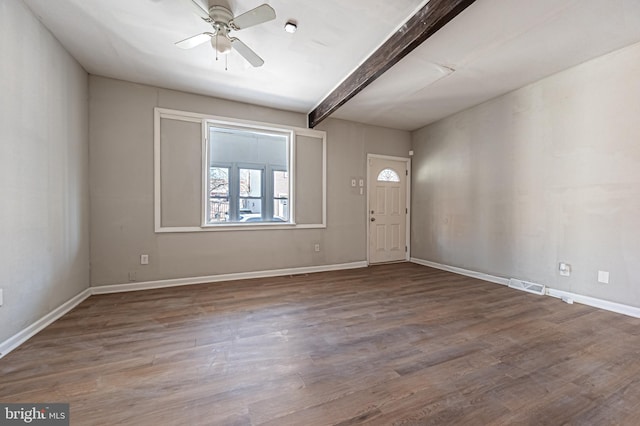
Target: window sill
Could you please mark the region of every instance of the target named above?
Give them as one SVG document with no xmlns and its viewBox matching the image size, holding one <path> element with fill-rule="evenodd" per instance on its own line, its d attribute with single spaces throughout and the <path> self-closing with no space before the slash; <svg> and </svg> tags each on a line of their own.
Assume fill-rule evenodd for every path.
<svg viewBox="0 0 640 426">
<path fill-rule="evenodd" d="M 185 233 L 208 232 L 242 231 L 288 230 L 309 229 L 323 229 L 327 226 L 323 224 L 307 224 L 285 223 L 267 223 L 246 225 L 233 223 L 231 224 L 221 224 L 186 227 L 160 227 L 155 230 L 156 233 Z"/>
</svg>

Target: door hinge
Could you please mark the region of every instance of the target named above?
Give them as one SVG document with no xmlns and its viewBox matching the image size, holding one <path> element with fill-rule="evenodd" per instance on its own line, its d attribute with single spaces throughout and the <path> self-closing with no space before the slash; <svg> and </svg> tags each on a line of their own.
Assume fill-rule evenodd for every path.
<svg viewBox="0 0 640 426">
<path fill-rule="evenodd" d="M 408 208 L 405 208 L 405 214 L 408 214 Z"/>
<path fill-rule="evenodd" d="M 408 170 L 405 170 L 405 175 L 408 176 Z"/>
<path fill-rule="evenodd" d="M 409 251 L 408 250 L 407 246 L 405 246 L 405 252 Z"/>
</svg>

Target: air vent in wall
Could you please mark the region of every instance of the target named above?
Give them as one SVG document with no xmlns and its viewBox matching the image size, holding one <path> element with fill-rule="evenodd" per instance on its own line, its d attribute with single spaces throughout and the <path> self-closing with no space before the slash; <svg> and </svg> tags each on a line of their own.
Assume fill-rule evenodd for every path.
<svg viewBox="0 0 640 426">
<path fill-rule="evenodd" d="M 509 281 L 509 287 L 512 288 L 540 295 L 545 295 L 545 287 L 544 285 L 511 278 Z"/>
</svg>

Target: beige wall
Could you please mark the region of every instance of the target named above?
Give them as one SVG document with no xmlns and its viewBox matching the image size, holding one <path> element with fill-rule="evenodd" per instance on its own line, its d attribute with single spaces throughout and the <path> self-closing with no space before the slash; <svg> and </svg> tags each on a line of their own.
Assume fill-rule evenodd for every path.
<svg viewBox="0 0 640 426">
<path fill-rule="evenodd" d="M 153 211 L 153 107 L 160 107 L 277 124 L 305 127 L 306 115 L 119 81 L 106 78 L 90 76 L 90 99 L 91 241 L 91 283 L 96 286 L 129 282 L 129 272 L 135 272 L 137 281 L 157 280 L 354 262 L 366 260 L 366 220 L 365 197 L 351 192 L 350 176 L 366 176 L 366 153 L 407 156 L 411 134 L 336 120 L 329 120 L 317 129 L 327 131 L 328 173 L 328 229 L 238 231 L 154 234 Z M 139 265 L 139 254 L 150 254 L 150 265 Z M 314 243 L 321 244 L 321 253 L 314 252 Z"/>
<path fill-rule="evenodd" d="M 0 343 L 89 287 L 88 112 L 88 75 L 38 21 L 20 0 L 3 0 L 0 4 L 0 159 L 0 286 L 4 291 L 4 304 L 0 309 Z"/>
<path fill-rule="evenodd" d="M 640 73 L 640 48 L 638 44 L 594 60 L 440 121 L 414 133 L 412 257 L 505 277 L 515 277 L 545 284 L 554 288 L 640 307 Z M 560 277 L 557 270 L 559 260 L 570 263 L 573 268 L 572 277 Z M 597 270 L 610 271 L 610 284 L 598 284 Z"/>
</svg>

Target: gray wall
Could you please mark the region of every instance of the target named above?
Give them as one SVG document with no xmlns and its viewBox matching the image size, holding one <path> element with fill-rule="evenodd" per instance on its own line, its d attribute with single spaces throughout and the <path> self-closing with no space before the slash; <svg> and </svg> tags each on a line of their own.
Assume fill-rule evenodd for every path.
<svg viewBox="0 0 640 426">
<path fill-rule="evenodd" d="M 545 284 L 554 288 L 640 307 L 640 45 L 635 45 L 589 62 L 440 121 L 414 133 L 412 257 L 505 277 L 515 277 Z M 573 268 L 572 277 L 560 277 L 557 270 L 559 260 L 570 263 Z M 598 284 L 597 270 L 611 272 L 610 284 Z"/>
<path fill-rule="evenodd" d="M 20 0 L 3 0 L 0 4 L 0 280 L 0 286 L 4 291 L 4 304 L 0 309 L 0 342 L 17 333 L 89 286 L 88 96 L 88 75 L 40 23 Z"/>
<path fill-rule="evenodd" d="M 129 272 L 135 272 L 137 281 L 145 281 L 353 262 L 366 260 L 366 197 L 354 193 L 350 186 L 350 176 L 366 176 L 366 153 L 407 156 L 411 141 L 409 132 L 389 130 L 331 119 L 317 129 L 327 131 L 328 173 L 328 229 L 237 231 L 155 234 L 153 219 L 153 107 L 160 107 L 277 124 L 305 127 L 305 115 L 125 82 L 106 78 L 90 76 L 90 101 L 91 241 L 91 281 L 94 286 L 129 282 Z M 139 254 L 150 254 L 150 265 L 139 265 Z M 314 252 L 314 243 L 321 244 L 321 253 Z"/>
</svg>

